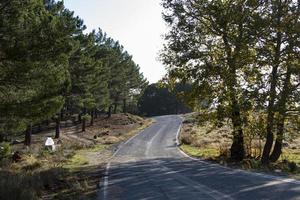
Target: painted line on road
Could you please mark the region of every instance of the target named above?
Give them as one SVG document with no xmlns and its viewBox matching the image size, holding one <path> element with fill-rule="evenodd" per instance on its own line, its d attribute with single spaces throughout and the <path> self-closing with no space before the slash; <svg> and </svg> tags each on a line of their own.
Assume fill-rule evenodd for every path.
<svg viewBox="0 0 300 200">
<path fill-rule="evenodd" d="M 150 149 L 153 142 L 158 136 L 160 136 L 161 133 L 165 130 L 166 126 L 167 125 L 163 125 L 156 133 L 148 143 L 147 141 L 147 146 L 145 152 L 145 156 L 148 157 L 149 155 Z"/>
<path fill-rule="evenodd" d="M 284 178 L 273 175 L 263 174 L 265 173 L 247 171 L 242 169 L 235 169 L 217 164 L 212 163 L 202 160 L 198 158 L 193 157 L 187 154 L 179 147 L 180 145 L 179 138 L 180 132 L 182 128 L 182 123 L 181 123 L 178 129 L 176 136 L 176 143 L 177 148 L 181 154 L 188 158 L 197 162 L 198 162 L 210 165 L 210 166 L 214 166 L 229 170 L 231 170 L 237 173 L 243 173 L 249 175 L 254 175 L 258 177 L 261 177 L 270 179 L 278 181 L 280 181 L 283 183 L 287 183 L 300 184 L 300 181 L 290 178 Z M 179 117 L 182 119 L 183 119 L 183 117 Z"/>
<path fill-rule="evenodd" d="M 150 126 L 133 136 L 125 142 L 118 147 L 118 148 L 114 153 L 109 159 L 109 161 L 106 166 L 103 180 L 103 200 L 106 200 L 107 198 L 107 192 L 109 180 L 109 172 L 111 165 L 111 161 L 126 144 L 127 144 L 146 130 L 147 129 L 152 126 L 152 125 Z M 101 185 L 101 183 L 98 184 Z M 98 198 L 100 200 L 101 198 L 100 199 Z"/>
</svg>

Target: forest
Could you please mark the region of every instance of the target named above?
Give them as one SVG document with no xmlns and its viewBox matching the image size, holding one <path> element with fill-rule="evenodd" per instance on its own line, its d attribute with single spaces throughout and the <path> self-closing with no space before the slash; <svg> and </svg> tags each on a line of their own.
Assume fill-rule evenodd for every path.
<svg viewBox="0 0 300 200">
<path fill-rule="evenodd" d="M 143 93 L 140 97 L 138 103 L 138 110 L 140 115 L 149 116 L 155 116 L 175 114 L 181 114 L 188 113 L 192 111 L 185 103 L 183 99 L 180 94 L 189 91 L 190 86 L 185 84 L 176 84 L 175 88 L 170 89 L 169 85 L 164 84 L 161 82 L 159 83 L 152 84 L 146 87 Z"/>
<path fill-rule="evenodd" d="M 162 19 L 167 26 L 163 47 L 158 56 L 166 71 L 166 75 L 156 83 L 148 83 L 135 59 L 116 38 L 112 38 L 103 29 L 88 31 L 83 19 L 64 6 L 64 0 L 0 0 L 0 199 L 20 199 L 24 200 L 47 199 L 103 199 L 116 195 L 122 199 L 154 198 L 158 195 L 181 199 L 198 198 L 202 195 L 215 199 L 246 197 L 254 195 L 265 199 L 271 196 L 280 198 L 299 197 L 299 181 L 283 178 L 288 176 L 299 179 L 300 167 L 300 0 L 275 0 L 269 1 L 243 0 L 161 0 Z M 260 175 L 235 168 L 265 172 Z M 274 188 L 274 194 L 268 194 Z M 264 173 L 272 173 L 273 177 Z"/>
<path fill-rule="evenodd" d="M 73 123 L 82 123 L 82 131 L 85 131 L 87 125 L 93 125 L 94 118 L 100 114 L 106 113 L 109 118 L 112 113 L 136 111 L 139 96 L 148 83 L 141 72 L 139 65 L 134 62 L 132 57 L 119 42 L 113 39 L 100 29 L 87 33 L 83 20 L 78 17 L 71 11 L 64 7 L 63 1 L 45 0 L 28 0 L 24 1 L 12 0 L 2 0 L 0 4 L 0 113 L 0 142 L 10 135 L 25 133 L 25 145 L 30 146 L 32 132 L 52 122 L 56 123 L 55 139 L 60 137 L 60 124 L 62 120 L 72 119 Z"/>
<path fill-rule="evenodd" d="M 217 126 L 222 126 L 225 121 L 229 123 L 232 129 L 232 143 L 230 149 L 230 158 L 234 161 L 240 161 L 251 156 L 251 151 L 246 151 L 246 145 L 253 139 L 258 139 L 264 141 L 263 150 L 259 158 L 263 164 L 269 164 L 279 159 L 286 141 L 299 137 L 300 129 L 300 38 L 300 1 L 291 0 L 257 1 L 252 0 L 246 1 L 169 0 L 163 0 L 164 11 L 163 16 L 170 30 L 165 37 L 166 42 L 160 58 L 167 67 L 169 82 L 173 84 L 178 82 L 191 84 L 192 90 L 185 93 L 185 101 L 196 110 L 205 114 L 207 120 L 211 120 Z"/>
</svg>

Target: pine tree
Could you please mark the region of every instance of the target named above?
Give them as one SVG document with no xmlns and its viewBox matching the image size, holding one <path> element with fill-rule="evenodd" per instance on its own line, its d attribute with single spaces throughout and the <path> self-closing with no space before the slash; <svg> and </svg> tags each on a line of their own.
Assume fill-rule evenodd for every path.
<svg viewBox="0 0 300 200">
<path fill-rule="evenodd" d="M 1 81 L 3 81 L 3 94 L 9 97 L 1 102 L 1 123 L 4 130 L 10 132 L 21 131 L 27 128 L 26 135 L 25 144 L 30 146 L 31 136 L 31 127 L 35 124 L 39 123 L 54 116 L 61 108 L 64 103 L 63 93 L 69 85 L 69 74 L 67 69 L 68 63 L 68 57 L 72 49 L 72 45 L 70 42 L 70 35 L 65 32 L 61 31 L 63 26 L 59 17 L 54 15 L 46 9 L 42 1 L 27 0 L 22 2 L 16 1 L 11 1 L 5 5 L 3 14 L 8 14 L 4 17 L 1 17 L 1 51 L 3 55 L 3 59 L 1 59 Z M 21 127 L 14 131 L 8 126 L 13 121 L 17 121 L 15 127 Z"/>
</svg>

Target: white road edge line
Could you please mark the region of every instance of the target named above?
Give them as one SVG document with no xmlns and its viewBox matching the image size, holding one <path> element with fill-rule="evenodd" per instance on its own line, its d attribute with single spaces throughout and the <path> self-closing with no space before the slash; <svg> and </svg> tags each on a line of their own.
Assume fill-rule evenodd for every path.
<svg viewBox="0 0 300 200">
<path fill-rule="evenodd" d="M 135 135 L 133 136 L 125 142 L 119 146 L 117 150 L 114 153 L 109 159 L 109 161 L 106 166 L 103 180 L 103 200 L 106 200 L 107 198 L 107 191 L 109 179 L 108 180 L 109 176 L 109 170 L 111 165 L 111 161 L 123 147 L 123 146 L 127 144 L 136 137 L 138 136 L 148 128 L 147 126 L 147 128 L 141 131 Z M 153 125 L 155 122 L 154 120 L 154 122 Z M 100 185 L 101 181 L 99 184 Z M 100 199 L 98 198 L 100 200 L 101 198 Z"/>
<path fill-rule="evenodd" d="M 210 163 L 194 157 L 192 157 L 184 152 L 179 146 L 180 145 L 179 140 L 180 131 L 181 131 L 183 123 L 182 122 L 184 121 L 182 121 L 178 129 L 176 136 L 176 144 L 177 148 L 181 154 L 190 159 L 195 161 L 207 164 L 214 166 L 218 166 L 218 167 L 234 171 L 234 172 L 238 172 L 250 175 L 254 175 L 260 177 L 267 178 L 283 182 L 283 183 L 287 183 L 300 184 L 300 181 L 290 178 L 285 178 L 272 175 L 265 174 L 257 172 L 252 172 L 241 169 L 235 169 L 217 164 Z M 179 117 L 183 120 L 184 118 L 181 116 Z"/>
</svg>

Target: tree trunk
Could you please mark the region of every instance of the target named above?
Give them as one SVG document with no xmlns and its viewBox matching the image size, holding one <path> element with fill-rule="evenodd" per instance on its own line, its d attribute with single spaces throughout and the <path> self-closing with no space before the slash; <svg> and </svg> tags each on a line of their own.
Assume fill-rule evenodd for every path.
<svg viewBox="0 0 300 200">
<path fill-rule="evenodd" d="M 60 119 L 61 118 L 57 117 L 56 122 L 56 128 L 55 137 L 56 139 L 60 138 Z"/>
<path fill-rule="evenodd" d="M 281 32 L 277 32 L 276 46 L 275 51 L 274 65 L 272 70 L 271 79 L 271 85 L 269 93 L 270 93 L 269 104 L 267 110 L 267 115 L 268 113 L 267 119 L 266 140 L 266 142 L 263 151 L 262 158 L 261 160 L 263 164 L 268 164 L 269 162 L 270 154 L 274 139 L 273 131 L 274 121 L 274 116 L 275 110 L 274 105 L 276 97 L 276 88 L 278 80 L 278 69 L 280 62 L 281 50 L 282 38 L 282 34 Z M 277 16 L 277 25 L 279 26 L 281 22 L 281 8 L 279 8 Z"/>
<path fill-rule="evenodd" d="M 60 119 L 63 120 L 64 119 L 64 115 L 63 108 L 60 113 Z"/>
<path fill-rule="evenodd" d="M 114 105 L 114 109 L 113 113 L 116 114 L 117 113 L 117 109 L 118 105 L 116 102 Z"/>
<path fill-rule="evenodd" d="M 127 111 L 126 103 L 126 99 L 123 99 L 123 113 L 126 113 Z"/>
<path fill-rule="evenodd" d="M 237 93 L 235 88 L 237 84 L 236 71 L 236 60 L 234 56 L 228 41 L 227 35 L 225 32 L 223 35 L 223 41 L 225 45 L 225 49 L 227 56 L 227 60 L 229 68 L 230 77 L 224 77 L 224 79 L 229 89 L 229 93 L 231 106 L 231 118 L 233 126 L 233 142 L 231 146 L 230 153 L 231 151 L 231 160 L 236 161 L 241 161 L 245 158 L 244 140 L 243 136 L 242 123 L 239 103 L 237 99 Z M 240 47 L 236 47 L 236 52 L 239 52 Z"/>
<path fill-rule="evenodd" d="M 90 125 L 91 126 L 95 125 L 94 124 L 94 111 L 93 109 L 90 113 L 91 116 Z"/>
<path fill-rule="evenodd" d="M 276 162 L 279 158 L 282 152 L 282 145 L 283 139 L 284 125 L 285 117 L 282 116 L 280 120 L 277 125 L 277 129 L 278 129 L 276 140 L 272 154 L 270 156 L 270 161 L 272 162 Z"/>
<path fill-rule="evenodd" d="M 269 157 L 273 143 L 274 139 L 273 130 L 272 132 L 274 121 L 274 111 L 273 104 L 272 106 L 268 106 L 269 108 L 267 122 L 266 141 L 263 150 L 262 158 L 261 160 L 263 164 L 268 164 L 269 162 Z M 270 105 L 270 102 L 269 103 Z"/>
<path fill-rule="evenodd" d="M 82 122 L 82 132 L 85 132 L 86 130 L 86 119 L 83 119 Z"/>
<path fill-rule="evenodd" d="M 82 116 L 81 112 L 78 116 L 78 123 L 81 123 L 82 121 Z"/>
<path fill-rule="evenodd" d="M 84 116 L 82 120 L 82 132 L 85 132 L 86 130 L 86 115 L 85 117 L 86 113 L 86 108 L 83 109 L 83 114 Z"/>
<path fill-rule="evenodd" d="M 41 124 L 38 124 L 38 128 L 37 132 L 41 132 L 42 130 Z"/>
<path fill-rule="evenodd" d="M 276 162 L 279 158 L 282 152 L 282 146 L 284 130 L 284 126 L 286 115 L 286 104 L 289 96 L 291 92 L 290 87 L 291 71 L 291 67 L 289 66 L 288 65 L 286 77 L 284 83 L 283 89 L 281 95 L 281 97 L 278 103 L 279 119 L 278 118 L 277 129 L 277 135 L 274 148 L 272 153 L 270 157 L 270 161 L 272 162 Z"/>
<path fill-rule="evenodd" d="M 94 111 L 94 118 L 97 119 L 98 117 L 98 110 L 96 108 Z"/>
<path fill-rule="evenodd" d="M 235 161 L 241 161 L 243 160 L 245 155 L 244 144 L 243 132 L 242 127 L 242 123 L 240 113 L 240 109 L 235 99 L 232 103 L 233 103 L 232 108 L 232 112 L 231 116 L 233 125 L 233 142 L 231 146 L 230 153 L 231 151 L 231 159 Z"/>
<path fill-rule="evenodd" d="M 26 132 L 25 133 L 25 139 L 24 143 L 26 146 L 30 146 L 31 144 L 32 129 L 32 124 L 30 124 L 27 128 Z"/>
<path fill-rule="evenodd" d="M 109 109 L 107 114 L 109 115 L 106 117 L 110 118 L 111 116 L 112 110 L 112 106 L 109 106 Z"/>
</svg>

